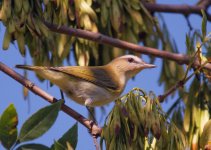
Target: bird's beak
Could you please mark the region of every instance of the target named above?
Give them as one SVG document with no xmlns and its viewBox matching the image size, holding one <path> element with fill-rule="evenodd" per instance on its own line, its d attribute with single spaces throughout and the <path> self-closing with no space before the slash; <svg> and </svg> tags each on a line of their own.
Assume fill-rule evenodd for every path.
<svg viewBox="0 0 211 150">
<path fill-rule="evenodd" d="M 152 64 L 149 64 L 145 63 L 144 65 L 143 63 L 143 68 L 155 68 L 156 66 Z"/>
</svg>

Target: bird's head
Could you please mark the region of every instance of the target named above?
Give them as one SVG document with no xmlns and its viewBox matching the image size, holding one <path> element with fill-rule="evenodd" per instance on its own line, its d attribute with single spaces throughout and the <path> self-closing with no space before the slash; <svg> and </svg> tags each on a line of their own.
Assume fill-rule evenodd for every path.
<svg viewBox="0 0 211 150">
<path fill-rule="evenodd" d="M 126 76 L 126 80 L 130 79 L 131 78 L 137 74 L 139 72 L 144 69 L 148 68 L 152 68 L 156 67 L 156 66 L 152 64 L 148 64 L 146 63 L 140 58 L 136 56 L 132 55 L 126 55 L 119 57 L 110 62 L 109 65 L 110 65 L 115 68 L 112 69 L 116 69 L 119 72 L 124 74 Z"/>
</svg>

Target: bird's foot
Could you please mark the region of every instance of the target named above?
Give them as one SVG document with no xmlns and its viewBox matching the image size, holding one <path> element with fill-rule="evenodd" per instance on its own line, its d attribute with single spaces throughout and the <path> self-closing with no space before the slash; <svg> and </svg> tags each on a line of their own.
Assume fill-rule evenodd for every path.
<svg viewBox="0 0 211 150">
<path fill-rule="evenodd" d="M 92 134 L 92 128 L 95 123 L 93 120 L 90 120 L 90 124 L 89 122 L 91 128 L 89 129 L 88 130 L 89 133 Z"/>
<path fill-rule="evenodd" d="M 93 113 L 93 112 L 90 107 L 86 106 L 87 109 L 89 113 L 91 119 L 92 119 L 90 124 L 90 126 L 92 122 L 93 123 L 97 125 L 98 125 L 98 124 Z"/>
</svg>

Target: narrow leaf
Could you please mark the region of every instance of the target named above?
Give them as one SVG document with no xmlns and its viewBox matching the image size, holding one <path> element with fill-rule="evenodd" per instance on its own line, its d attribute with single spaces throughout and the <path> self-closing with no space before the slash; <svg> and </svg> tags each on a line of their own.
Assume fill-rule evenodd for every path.
<svg viewBox="0 0 211 150">
<path fill-rule="evenodd" d="M 184 115 L 184 119 L 183 123 L 184 129 L 187 133 L 189 131 L 191 122 L 190 123 L 191 119 L 190 121 L 191 113 L 190 107 L 186 107 Z"/>
<path fill-rule="evenodd" d="M 206 26 L 207 24 L 207 18 L 206 14 L 204 10 L 201 10 L 202 16 L 203 16 L 202 21 L 201 27 L 203 40 L 205 39 L 207 30 Z"/>
<path fill-rule="evenodd" d="M 190 51 L 190 47 L 191 47 L 190 43 L 190 39 L 188 35 L 186 33 L 186 46 L 188 51 Z"/>
<path fill-rule="evenodd" d="M 46 146 L 41 144 L 31 143 L 32 144 L 27 144 L 21 145 L 21 146 L 16 149 L 18 150 L 50 150 L 50 148 Z"/>
<path fill-rule="evenodd" d="M 51 105 L 43 108 L 41 109 L 30 117 L 23 125 L 21 129 L 20 134 L 18 138 L 19 142 L 22 142 L 32 140 L 37 138 L 44 134 L 44 133 L 48 131 L 48 129 L 52 126 L 56 119 L 58 115 L 58 113 L 63 102 L 64 101 L 58 101 L 58 102 Z"/>
<path fill-rule="evenodd" d="M 3 113 L 0 119 L 0 140 L 2 144 L 5 148 L 10 149 L 11 147 L 15 142 L 17 138 L 17 129 L 18 119 L 16 110 L 13 104 L 10 104 L 8 107 Z"/>
<path fill-rule="evenodd" d="M 4 34 L 4 37 L 2 47 L 3 50 L 7 50 L 9 47 L 12 37 L 11 32 L 10 34 L 7 28 Z"/>
</svg>

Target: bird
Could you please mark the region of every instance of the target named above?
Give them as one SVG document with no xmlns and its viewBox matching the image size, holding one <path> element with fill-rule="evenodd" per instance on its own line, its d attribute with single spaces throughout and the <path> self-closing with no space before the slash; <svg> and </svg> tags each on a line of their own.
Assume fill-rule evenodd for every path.
<svg viewBox="0 0 211 150">
<path fill-rule="evenodd" d="M 100 66 L 66 66 L 56 67 L 36 66 L 20 65 L 16 65 L 17 68 L 19 68 L 33 71 L 43 78 L 48 80 L 52 83 L 58 86 L 69 98 L 78 103 L 85 106 L 90 107 L 102 106 L 107 104 L 117 99 L 121 95 L 124 90 L 128 80 L 144 69 L 157 67 L 155 65 L 146 63 L 140 58 L 134 55 L 124 55 L 114 59 L 106 65 Z"/>
</svg>

